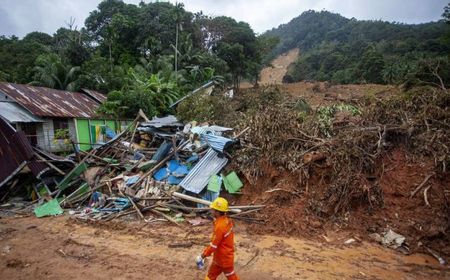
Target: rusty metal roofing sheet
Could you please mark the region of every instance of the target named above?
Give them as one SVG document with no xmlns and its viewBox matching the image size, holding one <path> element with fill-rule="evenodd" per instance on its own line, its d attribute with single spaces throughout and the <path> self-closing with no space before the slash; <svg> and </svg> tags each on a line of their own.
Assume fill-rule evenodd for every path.
<svg viewBox="0 0 450 280">
<path fill-rule="evenodd" d="M 16 131 L 4 118 L 0 117 L 0 187 L 6 183 L 27 164 L 31 171 L 36 176 L 44 172 L 49 169 L 45 164 L 35 160 L 32 148 L 25 135 L 22 131 Z"/>
<path fill-rule="evenodd" d="M 77 92 L 73 92 L 58 90 L 42 87 L 37 87 L 28 85 L 8 83 L 0 83 L 0 91 L 4 93 L 33 114 L 42 117 L 70 117 L 91 118 L 96 117 L 96 110 L 100 104 L 85 94 Z"/>
<path fill-rule="evenodd" d="M 0 115 L 8 121 L 12 123 L 21 122 L 43 122 L 43 120 L 38 117 L 35 116 L 28 111 L 17 104 L 18 103 L 12 102 L 1 102 L 0 100 Z"/>
<path fill-rule="evenodd" d="M 96 100 L 97 102 L 102 103 L 106 101 L 107 100 L 107 96 L 97 91 L 86 89 L 83 88 L 82 91 L 90 96 Z"/>
</svg>

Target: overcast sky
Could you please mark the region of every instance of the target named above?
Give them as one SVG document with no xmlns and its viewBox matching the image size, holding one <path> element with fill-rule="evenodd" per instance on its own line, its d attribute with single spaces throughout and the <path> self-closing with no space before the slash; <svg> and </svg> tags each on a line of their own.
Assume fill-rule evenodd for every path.
<svg viewBox="0 0 450 280">
<path fill-rule="evenodd" d="M 327 10 L 339 13 L 344 16 L 349 18 L 382 20 L 409 23 L 420 23 L 439 20 L 445 6 L 450 0 L 187 0 L 178 2 L 184 2 L 187 10 L 194 12 L 202 10 L 205 14 L 215 16 L 224 15 L 248 22 L 258 34 L 288 21 L 307 10 Z M 71 17 L 76 19 L 75 25 L 83 26 L 85 19 L 96 7 L 101 0 L 0 0 L 0 35 L 15 35 L 21 37 L 32 31 L 39 31 L 52 34 L 60 27 L 65 26 Z M 125 2 L 138 4 L 141 0 L 125 0 Z"/>
</svg>

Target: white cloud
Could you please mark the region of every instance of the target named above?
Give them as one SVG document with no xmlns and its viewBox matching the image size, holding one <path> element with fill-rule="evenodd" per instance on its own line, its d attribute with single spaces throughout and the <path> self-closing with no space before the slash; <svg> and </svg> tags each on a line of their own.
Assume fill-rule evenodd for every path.
<svg viewBox="0 0 450 280">
<path fill-rule="evenodd" d="M 7 14 L 7 18 L 0 17 L 0 35 L 16 35 L 21 37 L 32 31 L 39 31 L 52 34 L 60 27 L 67 27 L 66 23 L 71 17 L 76 19 L 75 25 L 82 28 L 85 19 L 89 14 L 90 11 L 94 10 L 100 1 L 92 0 L 79 0 L 75 1 L 69 0 L 2 0 L 0 7 L 0 15 Z"/>
<path fill-rule="evenodd" d="M 312 9 L 317 10 L 324 9 L 339 13 L 347 17 L 354 17 L 358 19 L 378 19 L 411 23 L 418 23 L 438 20 L 448 0 L 319 0 L 182 0 L 187 10 L 194 12 L 202 10 L 205 14 L 215 16 L 225 15 L 235 18 L 236 20 L 248 22 L 256 32 L 260 33 L 284 23 L 299 15 L 304 11 Z M 0 35 L 15 35 L 22 36 L 33 31 L 39 31 L 52 34 L 60 27 L 66 26 L 66 22 L 72 17 L 76 19 L 76 25 L 83 26 L 85 19 L 96 7 L 101 0 L 2 0 L 0 7 Z M 126 3 L 138 4 L 141 0 L 125 0 Z M 170 1 L 174 4 L 175 0 Z"/>
<path fill-rule="evenodd" d="M 286 23 L 303 12 L 309 10 L 327 10 L 339 13 L 349 18 L 383 20 L 410 23 L 419 23 L 438 20 L 442 14 L 443 8 L 448 2 L 448 0 L 345 0 L 234 0 L 185 0 L 184 2 L 187 9 L 194 11 L 203 10 L 206 14 L 230 16 L 238 20 L 249 22 L 255 31 L 260 33 L 284 23 Z"/>
</svg>

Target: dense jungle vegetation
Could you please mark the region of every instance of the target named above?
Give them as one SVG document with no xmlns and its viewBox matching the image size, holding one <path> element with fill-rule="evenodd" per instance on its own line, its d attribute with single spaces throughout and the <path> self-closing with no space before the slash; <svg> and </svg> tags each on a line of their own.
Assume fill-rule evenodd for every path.
<svg viewBox="0 0 450 280">
<path fill-rule="evenodd" d="M 72 18 L 52 35 L 40 32 L 31 32 L 22 38 L 0 36 L 0 81 L 28 84 L 75 91 L 81 88 L 95 89 L 108 95 L 108 100 L 101 108 L 102 113 L 118 117 L 132 117 L 140 107 L 149 115 L 158 115 L 167 112 L 168 105 L 194 89 L 209 81 L 237 88 L 243 79 L 253 82 L 257 81 L 261 69 L 275 56 L 296 47 L 300 48 L 300 55 L 285 77 L 285 82 L 307 80 L 330 81 L 338 83 L 377 83 L 398 84 L 431 83 L 445 88 L 450 82 L 450 66 L 449 62 L 450 44 L 449 5 L 444 8 L 443 20 L 436 22 L 414 25 L 376 21 L 359 21 L 328 12 L 307 11 L 288 23 L 257 36 L 249 24 L 224 16 L 214 17 L 206 16 L 202 12 L 194 13 L 185 10 L 183 4 L 173 4 L 166 2 L 127 4 L 120 0 L 104 0 L 91 12 L 80 29 Z"/>
<path fill-rule="evenodd" d="M 268 36 L 275 36 L 279 38 L 280 42 L 270 55 L 268 59 L 294 48 L 300 48 L 299 59 L 291 67 L 284 81 L 291 82 L 306 80 L 330 81 L 338 83 L 372 83 L 391 84 L 416 83 L 422 81 L 441 84 L 437 74 L 443 79 L 447 86 L 450 82 L 450 65 L 449 61 L 450 45 L 449 4 L 444 9 L 443 20 L 427 23 L 414 25 L 379 21 L 364 21 L 346 18 L 340 15 L 324 11 L 308 11 L 286 23 L 265 33 Z"/>
</svg>

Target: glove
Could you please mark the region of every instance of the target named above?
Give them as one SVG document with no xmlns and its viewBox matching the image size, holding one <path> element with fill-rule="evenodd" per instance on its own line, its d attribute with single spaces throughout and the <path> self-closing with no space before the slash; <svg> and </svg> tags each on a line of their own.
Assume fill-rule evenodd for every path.
<svg viewBox="0 0 450 280">
<path fill-rule="evenodd" d="M 196 263 L 197 267 L 199 270 L 203 270 L 205 265 L 204 260 L 201 255 L 200 255 L 196 257 Z"/>
</svg>

